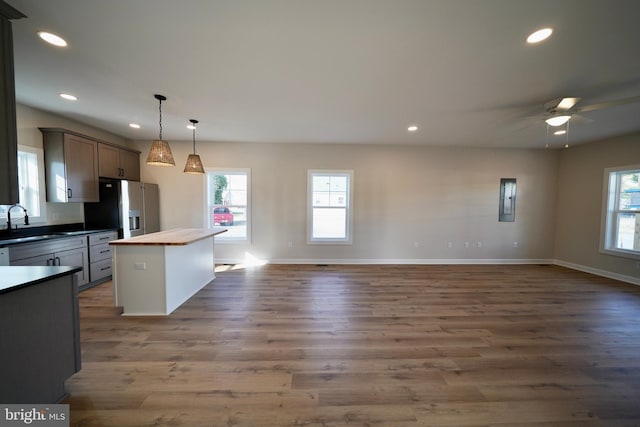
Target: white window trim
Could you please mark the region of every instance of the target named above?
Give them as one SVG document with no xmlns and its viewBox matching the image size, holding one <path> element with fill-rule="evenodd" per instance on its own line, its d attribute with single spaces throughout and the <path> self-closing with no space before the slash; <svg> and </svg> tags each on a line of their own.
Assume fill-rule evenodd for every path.
<svg viewBox="0 0 640 427">
<path fill-rule="evenodd" d="M 333 245 L 349 245 L 353 244 L 353 196 L 354 170 L 320 170 L 312 169 L 308 170 L 307 189 L 307 244 L 318 245 L 328 244 Z M 315 238 L 312 236 L 313 230 L 313 196 L 312 179 L 314 175 L 348 176 L 348 185 L 347 189 L 348 193 L 346 212 L 347 219 L 346 224 L 346 238 Z"/>
<path fill-rule="evenodd" d="M 34 215 L 31 211 L 28 212 L 30 224 L 31 226 L 40 224 L 44 224 L 47 222 L 46 199 L 44 163 L 44 154 L 42 148 L 34 147 L 23 145 L 18 145 L 17 150 L 18 151 L 28 152 L 36 155 L 38 171 L 38 191 L 39 207 L 40 211 L 38 216 Z M 16 215 L 15 218 L 21 218 L 23 214 L 21 210 L 19 212 L 15 208 L 11 213 Z M 4 211 L 0 213 L 0 219 L 5 220 L 7 219 L 7 215 Z M 2 228 L 7 224 L 3 224 Z"/>
<path fill-rule="evenodd" d="M 243 173 L 247 175 L 247 199 L 246 222 L 246 237 L 229 237 L 225 236 L 226 233 L 221 234 L 216 237 L 216 244 L 245 243 L 251 243 L 252 236 L 251 217 L 252 203 L 251 186 L 251 168 L 229 168 L 205 167 L 204 184 L 205 192 L 204 208 L 205 212 L 204 217 L 204 228 L 208 227 L 210 214 L 208 211 L 209 207 L 209 193 L 207 185 L 207 174 L 212 173 L 219 175 L 228 174 L 234 174 Z"/>
<path fill-rule="evenodd" d="M 635 251 L 615 248 L 614 242 L 615 234 L 615 221 L 614 214 L 616 210 L 615 205 L 618 195 L 615 193 L 618 192 L 618 178 L 612 179 L 611 174 L 619 172 L 640 170 L 640 165 L 630 165 L 619 167 L 608 168 L 604 169 L 603 188 L 601 224 L 600 243 L 600 252 L 606 254 L 615 256 L 640 260 L 640 251 Z M 635 210 L 634 213 L 639 213 Z"/>
</svg>

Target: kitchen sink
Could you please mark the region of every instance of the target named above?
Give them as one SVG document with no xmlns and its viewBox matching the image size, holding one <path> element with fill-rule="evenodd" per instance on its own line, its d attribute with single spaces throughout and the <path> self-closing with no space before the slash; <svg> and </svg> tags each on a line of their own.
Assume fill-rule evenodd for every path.
<svg viewBox="0 0 640 427">
<path fill-rule="evenodd" d="M 22 243 L 45 239 L 54 237 L 58 237 L 57 235 L 53 234 L 50 234 L 46 235 L 30 236 L 26 237 L 12 238 L 1 240 L 0 239 L 0 244 L 4 243 L 5 244 L 9 244 Z"/>
</svg>

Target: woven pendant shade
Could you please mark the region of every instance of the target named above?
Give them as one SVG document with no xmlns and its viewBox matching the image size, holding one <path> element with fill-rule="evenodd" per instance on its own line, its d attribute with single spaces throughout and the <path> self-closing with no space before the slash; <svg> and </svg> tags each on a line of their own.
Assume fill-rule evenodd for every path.
<svg viewBox="0 0 640 427">
<path fill-rule="evenodd" d="M 189 154 L 188 158 L 185 165 L 184 172 L 192 174 L 203 174 L 205 173 L 199 154 Z"/>
<path fill-rule="evenodd" d="M 203 174 L 205 173 L 200 157 L 196 152 L 195 139 L 196 126 L 199 120 L 190 119 L 191 125 L 189 126 L 193 131 L 193 154 L 189 154 L 184 169 L 184 173 L 195 174 Z"/>
<path fill-rule="evenodd" d="M 146 163 L 149 165 L 162 166 L 175 166 L 175 162 L 169 145 L 167 141 L 161 140 L 154 140 L 149 151 Z"/>
<path fill-rule="evenodd" d="M 159 101 L 159 138 L 153 141 L 149 151 L 146 163 L 149 165 L 160 166 L 175 166 L 175 162 L 168 142 L 162 139 L 162 101 L 164 101 L 168 98 L 162 95 L 157 94 L 153 96 Z"/>
</svg>

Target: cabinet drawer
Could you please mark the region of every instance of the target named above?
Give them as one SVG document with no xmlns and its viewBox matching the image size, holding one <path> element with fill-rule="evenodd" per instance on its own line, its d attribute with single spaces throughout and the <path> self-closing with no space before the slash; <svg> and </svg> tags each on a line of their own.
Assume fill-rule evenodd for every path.
<svg viewBox="0 0 640 427">
<path fill-rule="evenodd" d="M 90 234 L 89 237 L 89 246 L 107 243 L 110 241 L 118 239 L 117 238 L 117 232 L 113 231 L 115 232 L 110 232 Z"/>
<path fill-rule="evenodd" d="M 95 281 L 112 275 L 112 262 L 110 258 L 106 260 L 100 261 L 90 264 L 90 280 Z"/>
<path fill-rule="evenodd" d="M 90 262 L 92 263 L 103 260 L 107 259 L 111 260 L 112 248 L 108 243 L 104 243 L 98 245 L 90 246 L 90 252 L 89 250 L 90 258 Z"/>
</svg>

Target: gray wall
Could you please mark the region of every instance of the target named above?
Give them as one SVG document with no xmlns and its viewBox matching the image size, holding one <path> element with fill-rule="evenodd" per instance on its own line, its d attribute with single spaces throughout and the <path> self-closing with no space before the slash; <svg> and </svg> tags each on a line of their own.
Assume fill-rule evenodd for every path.
<svg viewBox="0 0 640 427">
<path fill-rule="evenodd" d="M 603 176 L 605 168 L 640 163 L 640 133 L 560 150 L 472 149 L 381 145 L 257 144 L 248 143 L 198 142 L 198 148 L 206 167 L 233 168 L 250 168 L 252 176 L 253 239 L 247 244 L 222 244 L 218 246 L 218 257 L 230 261 L 240 260 L 248 253 L 273 262 L 485 262 L 554 261 L 567 266 L 640 283 L 640 270 L 635 260 L 599 253 Z M 141 179 L 160 184 L 161 229 L 205 226 L 205 183 L 202 177 L 182 173 L 183 164 L 192 147 L 190 141 L 170 141 L 178 165 L 174 168 L 149 167 L 144 164 L 150 141 L 126 141 L 120 137 L 53 114 L 17 105 L 18 144 L 42 147 L 42 137 L 37 127 L 63 127 L 141 150 Z M 354 244 L 348 245 L 306 245 L 306 175 L 308 169 L 354 169 Z M 497 219 L 499 179 L 513 177 L 518 179 L 518 198 L 515 223 L 499 223 Z M 82 220 L 81 204 L 48 204 L 49 223 Z"/>
<path fill-rule="evenodd" d="M 472 149 L 379 145 L 278 144 L 199 142 L 198 150 L 206 167 L 251 168 L 253 235 L 250 244 L 220 244 L 216 255 L 223 260 L 241 260 L 247 253 L 274 262 L 503 262 L 552 260 L 553 254 L 558 151 L 549 150 Z M 345 169 L 354 171 L 354 237 L 352 245 L 306 245 L 307 169 Z M 205 226 L 205 182 L 203 177 L 184 174 L 182 170 L 192 143 L 170 141 L 177 166 L 173 168 L 142 166 L 142 180 L 159 183 L 161 191 L 161 229 Z M 498 223 L 499 178 L 517 178 L 518 197 L 515 223 Z M 135 147 L 141 151 L 143 164 L 150 141 L 138 141 Z"/>
<path fill-rule="evenodd" d="M 638 279 L 640 274 L 636 260 L 599 253 L 600 241 L 604 177 L 604 168 L 632 165 L 640 163 L 640 134 L 636 134 L 594 143 L 575 146 L 560 152 L 558 182 L 558 205 L 556 217 L 555 258 L 561 263 L 576 268 L 597 273 L 608 272 Z"/>
</svg>

